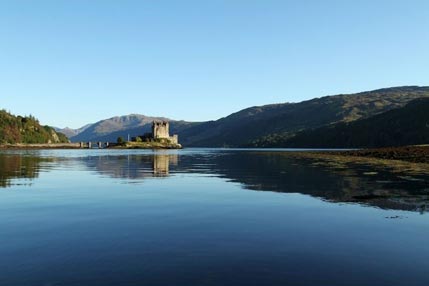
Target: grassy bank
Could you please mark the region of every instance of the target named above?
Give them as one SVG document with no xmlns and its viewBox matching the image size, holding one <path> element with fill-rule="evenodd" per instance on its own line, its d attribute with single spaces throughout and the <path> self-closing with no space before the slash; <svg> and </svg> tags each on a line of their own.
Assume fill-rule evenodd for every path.
<svg viewBox="0 0 429 286">
<path fill-rule="evenodd" d="M 162 142 L 125 142 L 122 144 L 118 144 L 108 148 L 117 149 L 180 149 L 183 147 L 179 144 L 170 143 Z"/>
</svg>

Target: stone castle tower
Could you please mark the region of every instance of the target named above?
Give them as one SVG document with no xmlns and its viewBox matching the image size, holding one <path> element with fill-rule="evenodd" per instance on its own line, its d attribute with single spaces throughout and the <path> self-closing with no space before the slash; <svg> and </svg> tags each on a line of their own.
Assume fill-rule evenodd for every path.
<svg viewBox="0 0 429 286">
<path fill-rule="evenodd" d="M 157 139 L 161 138 L 165 138 L 169 139 L 169 122 L 165 121 L 154 121 L 152 125 L 152 130 L 153 138 Z"/>
<path fill-rule="evenodd" d="M 178 135 L 169 136 L 169 122 L 167 121 L 153 121 L 152 128 L 152 135 L 154 139 L 168 139 L 172 143 L 178 144 Z"/>
</svg>

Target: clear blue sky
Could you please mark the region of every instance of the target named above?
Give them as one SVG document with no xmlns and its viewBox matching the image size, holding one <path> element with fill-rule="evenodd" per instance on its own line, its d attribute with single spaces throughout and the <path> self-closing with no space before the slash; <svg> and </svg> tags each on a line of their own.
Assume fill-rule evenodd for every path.
<svg viewBox="0 0 429 286">
<path fill-rule="evenodd" d="M 76 128 L 112 116 L 136 113 L 196 121 L 216 119 L 249 106 L 283 102 L 295 102 L 326 95 L 356 92 L 399 85 L 429 85 L 429 1 L 423 0 L 314 1 L 260 0 L 189 1 L 183 0 L 121 1 L 42 1 L 0 0 L 0 107 L 20 115 L 32 114 L 40 119 L 41 123 L 55 126 Z"/>
</svg>

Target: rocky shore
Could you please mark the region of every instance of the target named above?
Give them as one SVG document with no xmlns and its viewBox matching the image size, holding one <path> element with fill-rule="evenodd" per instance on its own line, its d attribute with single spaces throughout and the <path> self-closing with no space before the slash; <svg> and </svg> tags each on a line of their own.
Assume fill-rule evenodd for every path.
<svg viewBox="0 0 429 286">
<path fill-rule="evenodd" d="M 421 176 L 425 178 L 429 172 L 429 146 L 405 146 L 403 147 L 392 147 L 372 149 L 367 149 L 344 151 L 308 151 L 284 152 L 282 156 L 302 160 L 310 160 L 315 167 L 319 165 L 339 170 L 344 169 L 354 169 L 359 166 L 365 169 L 372 169 L 377 173 L 384 170 L 394 173 L 401 174 L 401 176 Z"/>
<path fill-rule="evenodd" d="M 340 155 L 361 157 L 365 157 L 382 159 L 391 160 L 398 160 L 410 162 L 415 163 L 429 163 L 429 145 L 422 146 L 413 146 L 395 147 L 391 147 L 372 149 L 366 149 L 351 151 L 339 152 Z"/>
</svg>

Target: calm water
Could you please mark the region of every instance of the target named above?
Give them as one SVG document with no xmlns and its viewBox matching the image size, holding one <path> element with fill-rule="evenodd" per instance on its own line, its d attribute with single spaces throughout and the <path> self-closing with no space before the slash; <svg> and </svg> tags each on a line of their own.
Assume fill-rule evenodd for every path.
<svg viewBox="0 0 429 286">
<path fill-rule="evenodd" d="M 92 150 L 4 151 L 0 152 L 0 285 L 320 285 L 429 285 L 429 215 L 425 212 L 429 202 L 429 177 L 422 175 L 411 176 L 386 170 L 374 170 L 372 166 L 329 167 L 311 160 L 290 158 L 281 152 L 246 150 L 187 149 L 178 151 L 114 151 Z"/>
</svg>

